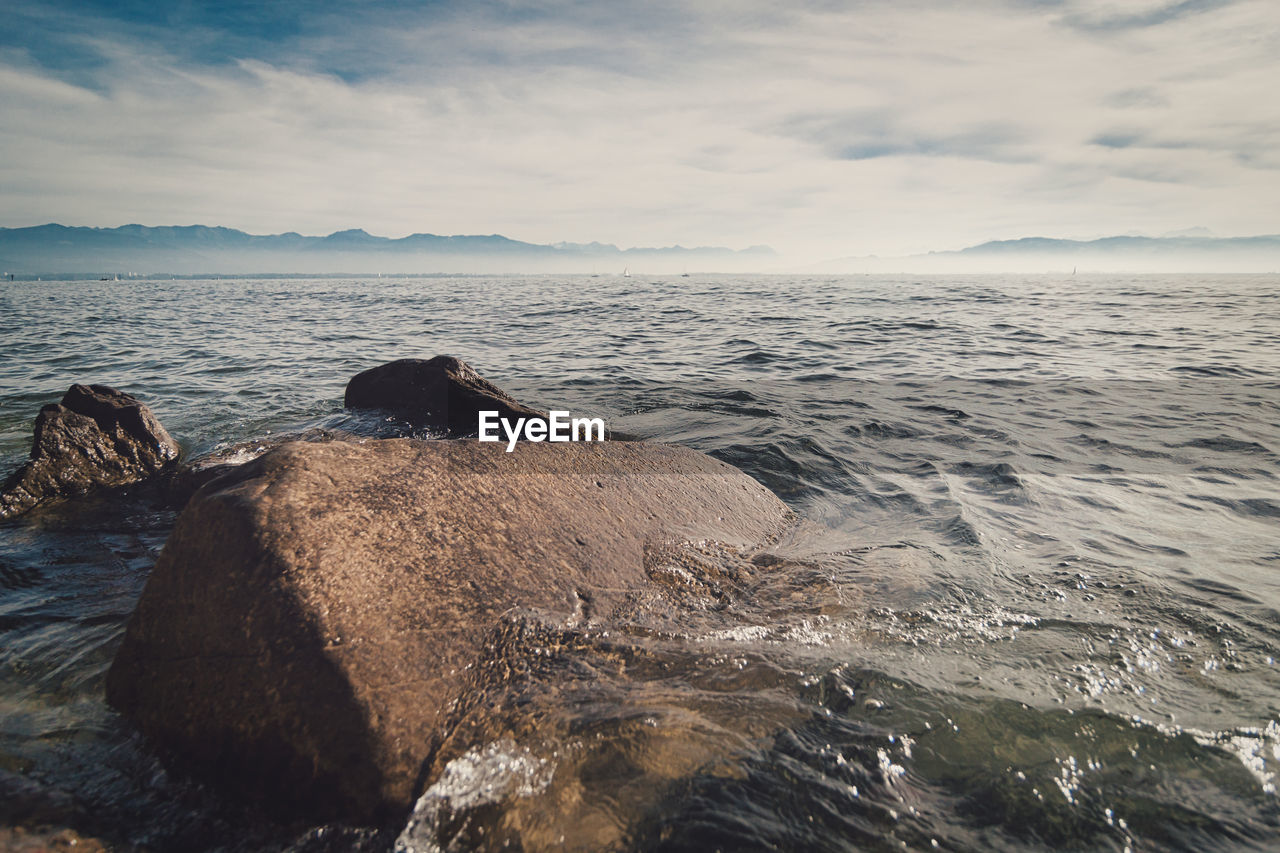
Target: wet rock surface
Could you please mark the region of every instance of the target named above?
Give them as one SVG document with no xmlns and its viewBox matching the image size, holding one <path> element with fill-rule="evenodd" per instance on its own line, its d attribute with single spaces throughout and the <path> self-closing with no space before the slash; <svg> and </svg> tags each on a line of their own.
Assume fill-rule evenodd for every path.
<svg viewBox="0 0 1280 853">
<path fill-rule="evenodd" d="M 478 411 L 495 410 L 503 418 L 546 418 L 546 413 L 524 405 L 482 377 L 464 361 L 452 356 L 441 355 L 430 359 L 401 359 L 362 372 L 350 380 L 344 393 L 344 405 L 349 408 L 385 409 L 407 416 L 420 423 L 438 428 L 454 436 L 473 434 L 477 431 Z"/>
<path fill-rule="evenodd" d="M 57 498 L 85 494 L 96 488 L 120 486 L 144 480 L 163 470 L 179 457 L 179 448 L 147 406 L 130 395 L 104 385 L 75 385 L 68 390 L 60 403 L 45 406 L 37 417 L 30 460 L 6 480 L 0 492 L 0 519 L 16 516 L 36 505 Z"/>
<path fill-rule="evenodd" d="M 773 494 L 737 469 L 686 448 L 643 443 L 521 444 L 509 455 L 501 446 L 476 442 L 398 440 L 285 444 L 199 490 L 183 513 L 147 585 L 107 679 L 108 698 L 176 762 L 232 789 L 291 811 L 372 821 L 407 811 L 427 780 L 432 753 L 451 738 L 451 754 L 464 747 L 465 731 L 476 731 L 476 709 L 461 700 L 491 661 L 493 641 L 516 619 L 567 629 L 609 625 L 610 618 L 662 584 L 653 554 L 678 542 L 716 542 L 747 558 L 791 527 L 792 515 Z M 452 724 L 460 712 L 470 721 L 461 731 Z"/>
</svg>

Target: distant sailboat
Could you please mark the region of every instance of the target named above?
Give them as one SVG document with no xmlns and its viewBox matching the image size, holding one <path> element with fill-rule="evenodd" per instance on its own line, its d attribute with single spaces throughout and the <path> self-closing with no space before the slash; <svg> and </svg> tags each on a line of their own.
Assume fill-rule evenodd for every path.
<svg viewBox="0 0 1280 853">
<path fill-rule="evenodd" d="M 630 274 L 627 267 L 624 267 L 622 274 L 623 277 L 630 277 Z"/>
</svg>

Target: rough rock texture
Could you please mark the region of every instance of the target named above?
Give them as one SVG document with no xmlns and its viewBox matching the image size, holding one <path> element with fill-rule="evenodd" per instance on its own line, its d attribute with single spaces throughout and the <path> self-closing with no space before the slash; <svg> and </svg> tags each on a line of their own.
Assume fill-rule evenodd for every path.
<svg viewBox="0 0 1280 853">
<path fill-rule="evenodd" d="M 0 492 L 0 519 L 17 515 L 48 499 L 85 493 L 96 487 L 123 485 L 150 477 L 178 458 L 179 447 L 144 404 L 128 394 L 102 385 L 76 385 L 70 387 L 60 403 L 44 406 L 37 417 L 30 461 L 8 478 Z"/>
<path fill-rule="evenodd" d="M 105 853 L 117 849 L 98 839 L 82 836 L 72 829 L 35 828 L 0 826 L 0 848 L 8 853 L 54 853 L 54 851 L 76 851 L 76 853 Z"/>
<path fill-rule="evenodd" d="M 454 357 L 441 355 L 428 360 L 401 359 L 362 372 L 349 380 L 344 397 L 344 405 L 349 408 L 379 408 L 399 412 L 420 423 L 441 428 L 456 436 L 474 434 L 477 430 L 478 411 L 495 410 L 504 418 L 546 418 L 546 413 L 525 406 L 482 377 L 466 363 Z"/>
<path fill-rule="evenodd" d="M 184 511 L 148 582 L 107 679 L 108 699 L 172 755 L 222 783 L 286 809 L 372 821 L 408 809 L 421 784 L 424 761 L 447 734 L 448 710 L 480 656 L 486 635 L 515 613 L 570 626 L 603 617 L 631 592 L 649 587 L 645 550 L 683 539 L 716 540 L 745 550 L 772 540 L 790 524 L 791 514 L 772 493 L 733 467 L 686 448 L 643 443 L 521 444 L 510 454 L 494 443 L 400 439 L 359 443 L 287 444 L 198 492 Z"/>
</svg>

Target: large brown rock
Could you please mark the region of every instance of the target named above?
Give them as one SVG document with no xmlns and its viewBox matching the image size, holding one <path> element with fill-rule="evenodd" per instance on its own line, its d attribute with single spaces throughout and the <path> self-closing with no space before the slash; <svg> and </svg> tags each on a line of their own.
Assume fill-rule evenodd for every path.
<svg viewBox="0 0 1280 853">
<path fill-rule="evenodd" d="M 344 405 L 349 408 L 371 408 L 395 411 L 417 422 L 445 430 L 456 436 L 474 434 L 477 430 L 479 410 L 496 410 L 501 418 L 546 418 L 546 414 L 524 405 L 482 377 L 466 363 L 456 357 L 440 355 L 429 360 L 401 359 L 365 371 L 350 379 L 345 391 Z"/>
<path fill-rule="evenodd" d="M 514 613 L 568 627 L 601 619 L 636 590 L 651 589 L 645 555 L 679 540 L 714 540 L 747 551 L 776 537 L 790 522 L 790 513 L 774 495 L 739 470 L 686 448 L 642 443 L 519 444 L 511 454 L 499 443 L 399 440 L 284 445 L 198 492 L 184 511 L 145 588 L 107 679 L 108 700 L 174 756 L 209 777 L 283 808 L 370 821 L 408 809 L 419 789 L 425 761 L 448 734 L 448 710 L 465 688 L 467 671 L 480 662 L 486 637 Z"/>
<path fill-rule="evenodd" d="M 0 491 L 0 519 L 17 515 L 46 500 L 86 493 L 97 487 L 121 486 L 153 476 L 179 457 L 179 447 L 144 404 L 128 394 L 103 385 L 76 385 L 70 387 L 60 403 L 43 407 L 36 420 L 31 460 L 7 479 Z"/>
</svg>

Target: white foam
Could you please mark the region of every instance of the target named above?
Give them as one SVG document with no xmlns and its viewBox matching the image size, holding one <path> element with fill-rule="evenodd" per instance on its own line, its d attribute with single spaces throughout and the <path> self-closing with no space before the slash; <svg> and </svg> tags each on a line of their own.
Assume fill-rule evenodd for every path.
<svg viewBox="0 0 1280 853">
<path fill-rule="evenodd" d="M 1237 758 L 1258 783 L 1262 792 L 1273 796 L 1277 795 L 1277 781 L 1280 776 L 1280 722 L 1271 719 L 1262 727 L 1247 727 L 1215 732 L 1147 721 L 1135 716 L 1134 723 L 1152 727 L 1171 737 L 1183 734 L 1189 735 L 1201 746 L 1222 749 Z"/>
<path fill-rule="evenodd" d="M 554 766 L 547 760 L 536 756 L 507 738 L 481 747 L 473 748 L 462 756 L 449 762 L 440 779 L 426 790 L 418 800 L 410 817 L 395 843 L 395 853 L 437 853 L 442 850 L 438 837 L 440 817 L 447 812 L 455 812 L 507 799 L 532 796 L 548 787 L 554 774 Z"/>
<path fill-rule="evenodd" d="M 711 631 L 704 636 L 693 638 L 697 642 L 728 642 L 745 643 L 764 640 L 770 634 L 770 629 L 765 626 L 753 625 L 749 626 L 741 626 Z"/>
</svg>

